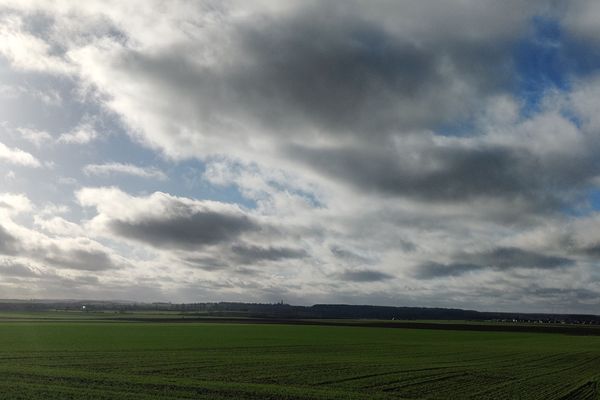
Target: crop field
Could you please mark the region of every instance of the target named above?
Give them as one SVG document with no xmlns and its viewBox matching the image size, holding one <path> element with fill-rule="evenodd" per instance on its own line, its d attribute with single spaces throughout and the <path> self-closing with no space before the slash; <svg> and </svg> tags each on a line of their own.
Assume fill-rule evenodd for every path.
<svg viewBox="0 0 600 400">
<path fill-rule="evenodd" d="M 364 399 L 598 399 L 598 381 L 600 377 L 600 336 L 582 336 L 539 333 L 486 332 L 398 329 L 360 327 L 260 324 L 224 324 L 214 323 L 54 321 L 0 321 L 0 398 L 15 399 Z"/>
</svg>

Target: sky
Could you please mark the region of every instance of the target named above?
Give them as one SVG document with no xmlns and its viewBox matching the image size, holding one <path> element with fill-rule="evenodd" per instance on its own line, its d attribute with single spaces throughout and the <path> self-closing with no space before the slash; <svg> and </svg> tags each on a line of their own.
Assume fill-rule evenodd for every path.
<svg viewBox="0 0 600 400">
<path fill-rule="evenodd" d="M 594 0 L 326 1 L 177 1 L 52 1 L 0 0 L 0 298 L 57 298 L 189 302 L 224 301 L 361 304 L 454 307 L 482 310 L 600 313 L 600 3 Z"/>
</svg>

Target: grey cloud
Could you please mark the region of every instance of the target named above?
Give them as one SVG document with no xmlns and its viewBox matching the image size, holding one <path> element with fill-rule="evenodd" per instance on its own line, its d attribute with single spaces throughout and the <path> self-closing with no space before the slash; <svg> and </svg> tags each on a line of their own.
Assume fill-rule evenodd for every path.
<svg viewBox="0 0 600 400">
<path fill-rule="evenodd" d="M 9 281 L 17 284 L 26 281 L 41 290 L 55 289 L 62 290 L 61 295 L 63 298 L 66 290 L 70 290 L 82 286 L 87 286 L 98 285 L 99 281 L 98 277 L 88 274 L 77 276 L 63 276 L 59 274 L 54 270 L 45 268 L 41 270 L 36 269 L 21 260 L 12 258 L 0 259 L 0 276 L 4 277 L 7 282 Z"/>
<path fill-rule="evenodd" d="M 234 273 L 243 273 L 236 267 L 304 258 L 310 256 L 305 249 L 288 245 L 280 240 L 294 234 L 294 229 L 283 225 L 279 226 L 262 217 L 243 210 L 230 204 L 177 197 L 158 192 L 142 197 L 130 196 L 115 188 L 87 188 L 78 193 L 80 201 L 84 204 L 96 207 L 99 213 L 96 219 L 103 235 L 125 238 L 151 245 L 158 248 L 173 252 L 171 256 L 180 260 L 184 265 L 209 271 L 225 270 Z M 121 212 L 112 214 L 112 205 L 118 203 L 122 208 Z"/>
<path fill-rule="evenodd" d="M 361 3 L 339 4 L 307 3 L 291 7 L 292 11 L 275 17 L 258 13 L 244 22 L 235 21 L 225 30 L 223 42 L 213 42 L 215 63 L 200 63 L 192 56 L 207 49 L 194 47 L 194 43 L 183 43 L 160 53 L 148 54 L 130 49 L 120 52 L 113 65 L 121 74 L 135 76 L 143 86 L 150 84 L 166 99 L 178 99 L 153 111 L 169 126 L 177 127 L 182 124 L 190 128 L 168 135 L 152 131 L 153 127 L 139 130 L 154 145 L 176 153 L 206 155 L 204 146 L 191 150 L 195 143 L 228 142 L 218 151 L 234 153 L 230 146 L 246 139 L 244 127 L 259 135 L 270 135 L 276 152 L 336 181 L 343 181 L 361 190 L 428 201 L 455 201 L 483 197 L 530 200 L 532 210 L 557 210 L 564 203 L 563 198 L 590 178 L 590 165 L 600 172 L 600 166 L 589 157 L 571 167 L 563 160 L 549 167 L 528 152 L 496 146 L 406 149 L 402 155 L 394 152 L 390 137 L 417 129 L 436 130 L 447 122 L 469 120 L 488 95 L 510 92 L 516 82 L 512 62 L 514 43 L 527 25 L 528 15 L 540 10 L 538 2 L 493 4 L 475 2 L 451 7 L 416 4 L 404 5 L 382 4 L 366 7 Z M 315 129 L 319 136 L 342 136 L 347 147 L 313 149 L 289 143 L 305 143 Z M 392 22 L 392 14 L 404 18 L 404 13 L 412 13 L 426 28 L 404 30 Z M 408 165 L 404 160 L 410 152 L 418 154 L 422 160 L 419 165 Z M 494 8 L 502 18 L 502 25 L 486 14 Z M 426 22 L 435 21 L 436 30 L 430 31 Z M 505 6 L 513 12 L 502 12 Z"/>
<path fill-rule="evenodd" d="M 415 277 L 422 279 L 429 279 L 453 276 L 459 276 L 472 271 L 478 271 L 484 269 L 485 266 L 475 264 L 461 263 L 456 263 L 444 264 L 432 262 L 420 264 L 415 272 Z"/>
<path fill-rule="evenodd" d="M 256 278 L 260 276 L 261 272 L 257 270 L 252 268 L 240 267 L 236 267 L 231 271 L 237 275 L 239 275 Z"/>
<path fill-rule="evenodd" d="M 596 300 L 600 299 L 600 293 L 590 290 L 582 288 L 550 288 L 534 287 L 528 294 L 538 297 L 560 301 L 577 301 Z"/>
<path fill-rule="evenodd" d="M 501 247 L 493 250 L 489 252 L 485 252 L 471 255 L 470 257 L 473 261 L 477 261 L 503 269 L 516 267 L 531 268 L 550 269 L 573 265 L 575 260 L 563 257 L 550 256 L 534 252 L 512 247 Z"/>
<path fill-rule="evenodd" d="M 25 278 L 38 276 L 38 274 L 28 266 L 26 264 L 12 260 L 5 259 L 0 261 L 0 275 Z"/>
<path fill-rule="evenodd" d="M 89 275 L 84 276 L 80 276 L 72 278 L 67 278 L 63 277 L 57 278 L 58 282 L 68 288 L 75 286 L 75 287 L 82 286 L 98 286 L 100 281 L 97 276 Z"/>
<path fill-rule="evenodd" d="M 414 276 L 420 279 L 431 279 L 452 276 L 460 276 L 470 272 L 489 270 L 508 270 L 517 268 L 534 269 L 542 269 L 547 270 L 571 266 L 575 264 L 575 261 L 569 258 L 545 255 L 535 252 L 512 247 L 500 247 L 488 251 L 473 253 L 465 253 L 454 255 L 456 261 L 446 264 L 431 262 L 424 263 L 418 266 L 414 272 Z"/>
<path fill-rule="evenodd" d="M 207 210 L 195 210 L 189 209 L 182 215 L 166 215 L 162 217 L 140 215 L 134 220 L 110 220 L 109 227 L 115 234 L 160 247 L 167 248 L 192 249 L 234 240 L 243 233 L 258 230 L 259 226 L 250 218 L 243 214 L 230 214 Z"/>
<path fill-rule="evenodd" d="M 432 129 L 455 118 L 466 118 L 479 103 L 478 99 L 492 93 L 503 92 L 512 79 L 511 45 L 518 35 L 499 35 L 494 43 L 453 35 L 426 40 L 415 32 L 400 34 L 376 18 L 365 18 L 366 6 L 360 5 L 339 7 L 321 3 L 313 5 L 307 5 L 284 15 L 270 16 L 262 14 L 228 26 L 222 42 L 212 42 L 215 55 L 225 57 L 212 65 L 200 64 L 191 55 L 204 52 L 205 48 L 194 48 L 194 43 L 183 43 L 159 54 L 147 54 L 131 50 L 121 53 L 114 66 L 124 74 L 135 74 L 137 78 L 152 83 L 168 98 L 178 99 L 176 109 L 160 108 L 177 126 L 183 118 L 188 125 L 202 128 L 196 135 L 232 134 L 230 124 L 259 127 L 260 132 L 286 140 L 305 133 L 312 128 L 318 129 L 321 135 L 339 135 L 360 137 L 369 141 L 378 136 L 419 128 Z M 173 135 L 171 144 L 190 145 L 185 134 Z M 402 6 L 392 12 L 403 13 Z M 462 94 L 461 101 L 454 100 Z"/>
<path fill-rule="evenodd" d="M 250 103 L 262 107 L 253 111 L 278 127 L 303 119 L 327 132 L 347 134 L 351 132 L 371 139 L 378 133 L 397 132 L 419 127 L 433 127 L 451 117 L 465 117 L 473 103 L 464 98 L 461 103 L 449 99 L 459 94 L 454 89 L 458 83 L 483 96 L 491 92 L 503 90 L 502 84 L 510 83 L 512 66 L 509 55 L 511 40 L 510 36 L 498 37 L 493 45 L 457 37 L 441 37 L 434 41 L 427 41 L 409 34 L 397 33 L 379 21 L 365 18 L 365 7 L 344 7 L 343 11 L 338 7 L 320 3 L 318 7 L 308 7 L 281 20 L 268 19 L 239 28 L 242 54 L 249 67 L 243 66 L 233 73 L 239 92 L 249 97 Z M 394 12 L 402 13 L 402 7 L 398 7 Z"/>
<path fill-rule="evenodd" d="M 99 277 L 93 275 L 77 276 L 69 277 L 60 275 L 53 272 L 45 272 L 32 277 L 36 279 L 39 286 L 45 290 L 55 290 L 60 295 L 55 297 L 64 297 L 64 293 L 74 293 L 71 291 L 83 288 L 88 289 L 97 289 L 100 283 Z"/>
<path fill-rule="evenodd" d="M 307 119 L 316 125 L 333 132 L 361 129 L 387 131 L 398 127 L 398 101 L 417 98 L 445 84 L 436 55 L 408 41 L 404 42 L 388 34 L 381 28 L 356 19 L 342 21 L 338 18 L 332 18 L 312 13 L 308 15 L 295 16 L 290 20 L 270 21 L 259 28 L 255 25 L 243 28 L 241 33 L 243 53 L 249 60 L 250 67 L 243 66 L 232 74 L 239 93 L 253 101 L 248 103 L 260 106 L 253 111 L 259 115 L 269 112 L 268 122 L 283 126 L 291 120 Z"/>
<path fill-rule="evenodd" d="M 38 251 L 38 256 L 41 260 L 58 268 L 64 268 L 91 271 L 98 271 L 119 268 L 119 264 L 105 251 L 98 249 L 75 248 L 63 249 L 56 246 L 50 246 L 50 248 Z"/>
<path fill-rule="evenodd" d="M 360 190 L 374 191 L 383 194 L 409 197 L 429 202 L 442 201 L 461 201 L 476 198 L 502 198 L 506 199 L 523 198 L 528 199 L 540 210 L 554 209 L 563 203 L 562 192 L 545 190 L 548 185 L 563 188 L 567 191 L 588 179 L 594 173 L 590 171 L 539 171 L 538 175 L 530 172 L 539 167 L 539 161 L 531 154 L 525 151 L 498 146 L 486 146 L 479 148 L 446 147 L 440 148 L 414 149 L 420 160 L 418 164 L 413 164 L 410 155 L 410 147 L 396 151 L 391 143 L 384 148 L 339 147 L 334 149 L 314 148 L 298 145 L 288 146 L 287 155 L 305 161 L 307 165 L 335 179 L 343 181 Z"/>
<path fill-rule="evenodd" d="M 600 258 L 600 242 L 593 240 L 582 240 L 581 235 L 576 235 L 578 229 L 568 225 L 566 232 L 562 232 L 560 236 L 554 240 L 549 241 L 552 245 L 568 254 L 575 256 L 582 256 L 593 260 Z"/>
<path fill-rule="evenodd" d="M 432 137 L 424 133 L 423 136 L 413 135 L 411 140 L 402 140 L 371 144 L 367 146 L 349 145 L 330 147 L 312 147 L 296 144 L 287 146 L 285 152 L 288 157 L 306 164 L 309 168 L 338 182 L 342 182 L 360 192 L 368 192 L 378 196 L 403 197 L 429 203 L 457 203 L 486 199 L 513 205 L 496 209 L 498 221 L 512 218 L 513 206 L 517 202 L 522 207 L 520 219 L 537 215 L 563 212 L 565 207 L 571 207 L 581 201 L 582 191 L 590 186 L 590 181 L 600 173 L 600 161 L 595 155 L 599 144 L 591 140 L 583 146 L 561 155 L 553 154 L 540 155 L 516 142 L 502 145 L 489 142 L 485 136 L 435 143 Z M 540 129 L 550 129 L 541 125 Z"/>
<path fill-rule="evenodd" d="M 93 271 L 119 268 L 119 263 L 109 254 L 108 250 L 102 247 L 93 245 L 91 246 L 78 244 L 76 241 L 62 244 L 57 242 L 39 243 L 28 243 L 26 238 L 13 236 L 0 224 L 0 254 L 13 255 L 17 254 L 44 262 L 59 268 L 64 268 Z"/>
<path fill-rule="evenodd" d="M 358 282 L 371 282 L 384 281 L 389 280 L 394 278 L 393 276 L 379 271 L 367 269 L 361 269 L 359 270 L 347 270 L 337 275 L 338 278 L 345 281 Z"/>
<path fill-rule="evenodd" d="M 12 254 L 16 253 L 19 246 L 19 241 L 12 235 L 0 224 L 0 253 L 5 254 Z"/>
<path fill-rule="evenodd" d="M 336 246 L 330 246 L 329 251 L 337 258 L 347 263 L 360 264 L 374 264 L 378 261 L 376 258 L 361 254 L 358 253 L 347 248 L 335 245 Z"/>
<path fill-rule="evenodd" d="M 588 185 L 590 178 L 600 173 L 600 164 L 591 146 L 587 154 L 573 154 L 572 159 L 550 156 L 544 159 L 518 145 L 504 146 L 488 143 L 464 146 L 453 145 L 412 148 L 408 144 L 398 152 L 390 136 L 401 136 L 413 131 L 441 129 L 446 122 L 469 121 L 489 94 L 510 93 L 515 83 L 512 62 L 516 33 L 504 32 L 492 43 L 474 39 L 475 33 L 469 29 L 466 35 L 448 33 L 447 37 L 421 38 L 396 32 L 391 25 L 378 23 L 360 6 L 349 6 L 342 12 L 340 7 L 307 5 L 278 18 L 267 17 L 231 26 L 226 41 L 232 45 L 223 50 L 231 62 L 200 65 L 188 55 L 191 49 L 183 45 L 159 54 L 150 55 L 134 51 L 124 51 L 115 64 L 126 74 L 134 74 L 145 82 L 150 82 L 168 98 L 185 99 L 177 109 L 163 108 L 157 111 L 164 121 L 171 121 L 176 127 L 183 119 L 195 134 L 181 132 L 169 138 L 145 131 L 151 143 L 161 142 L 168 151 L 185 146 L 180 153 L 189 154 L 189 147 L 208 138 L 239 141 L 244 135 L 232 137 L 241 125 L 260 135 L 269 135 L 278 154 L 336 182 L 343 182 L 358 190 L 390 196 L 403 196 L 427 202 L 460 201 L 483 198 L 524 201 L 531 213 L 555 212 L 574 198 L 574 193 Z M 320 137 L 343 136 L 343 143 L 330 148 L 312 148 L 302 145 L 316 129 Z M 506 23 L 516 31 L 527 19 L 523 17 Z M 418 155 L 419 161 L 408 162 L 412 153 Z M 465 89 L 459 93 L 452 92 L 457 86 Z M 403 7 L 393 8 L 389 12 L 401 12 Z M 221 151 L 231 151 L 228 143 Z M 204 149 L 199 147 L 197 154 L 203 155 Z M 469 132 L 476 136 L 487 132 Z"/>
<path fill-rule="evenodd" d="M 596 244 L 596 245 L 589 246 L 578 249 L 578 252 L 581 252 L 587 255 L 594 257 L 599 257 L 600 255 L 600 244 Z"/>
<path fill-rule="evenodd" d="M 239 244 L 231 247 L 231 251 L 233 252 L 236 261 L 243 264 L 251 264 L 264 261 L 278 261 L 288 259 L 297 259 L 306 257 L 307 255 L 306 250 L 287 247 L 274 247 L 270 246 L 266 247 L 260 246 Z"/>
<path fill-rule="evenodd" d="M 588 243 L 586 244 L 580 243 L 575 239 L 572 234 L 566 234 L 559 240 L 557 244 L 566 251 L 574 255 L 581 255 L 586 256 L 592 259 L 596 259 L 600 257 L 600 243 L 596 242 Z"/>
<path fill-rule="evenodd" d="M 220 257 L 200 256 L 191 256 L 187 257 L 183 257 L 182 260 L 188 265 L 195 268 L 199 268 L 208 271 L 215 271 L 224 269 L 229 266 L 228 262 L 227 262 Z"/>
<path fill-rule="evenodd" d="M 445 124 L 470 120 L 488 95 L 511 92 L 516 82 L 512 62 L 515 42 L 526 25 L 528 13 L 534 13 L 539 3 L 527 6 L 511 2 L 510 6 L 523 12 L 497 25 L 478 4 L 449 7 L 446 12 L 461 29 L 454 33 L 434 7 L 413 4 L 406 9 L 423 19 L 434 18 L 445 34 L 437 36 L 425 29 L 422 37 L 380 21 L 391 15 L 401 15 L 404 7 L 387 4 L 376 6 L 374 11 L 357 3 L 343 6 L 310 3 L 282 16 L 272 17 L 263 15 L 231 26 L 227 33 L 226 59 L 236 61 L 201 66 L 187 55 L 191 50 L 184 45 L 159 54 L 150 55 L 132 51 L 124 52 L 116 67 L 154 83 L 168 98 L 186 98 L 185 105 L 164 115 L 165 120 L 186 120 L 198 136 L 226 136 L 237 130 L 228 125 L 251 127 L 274 140 L 279 154 L 337 182 L 342 181 L 358 190 L 391 196 L 404 196 L 424 201 L 461 201 L 479 198 L 526 201 L 532 213 L 554 212 L 573 199 L 573 193 L 587 185 L 589 178 L 600 172 L 600 164 L 591 156 L 580 153 L 578 161 L 551 158 L 544 160 L 526 150 L 495 145 L 406 148 L 399 154 L 389 137 L 417 130 L 438 130 Z M 311 148 L 301 145 L 315 129 L 319 136 L 343 136 L 345 147 Z M 196 141 L 180 132 L 165 147 L 170 149 Z M 473 13 L 482 18 L 475 21 L 462 20 L 458 9 L 465 15 Z M 421 161 L 410 166 L 406 159 L 417 153 Z M 492 43 L 486 35 L 496 30 L 498 35 Z M 465 89 L 459 93 L 452 92 L 457 86 Z M 486 2 L 486 7 L 504 8 Z M 470 132 L 477 136 L 486 132 Z"/>
<path fill-rule="evenodd" d="M 266 262 L 273 262 L 305 258 L 309 255 L 305 250 L 291 247 L 263 246 L 252 245 L 250 244 L 239 243 L 228 247 L 218 247 L 214 250 L 215 256 L 187 256 L 182 258 L 185 263 L 195 268 L 199 268 L 208 271 L 228 270 L 237 274 L 255 274 L 254 270 L 241 267 L 239 265 L 251 265 L 260 264 Z"/>
</svg>

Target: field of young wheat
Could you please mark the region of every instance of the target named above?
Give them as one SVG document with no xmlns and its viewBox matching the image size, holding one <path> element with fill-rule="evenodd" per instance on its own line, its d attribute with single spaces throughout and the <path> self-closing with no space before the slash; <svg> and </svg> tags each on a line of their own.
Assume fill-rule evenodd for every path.
<svg viewBox="0 0 600 400">
<path fill-rule="evenodd" d="M 489 332 L 468 332 L 355 327 L 254 324 L 101 322 L 87 321 L 0 322 L 0 398 L 15 399 L 350 399 L 598 399 L 597 383 L 600 376 L 600 336 L 579 336 L 537 333 Z"/>
</svg>

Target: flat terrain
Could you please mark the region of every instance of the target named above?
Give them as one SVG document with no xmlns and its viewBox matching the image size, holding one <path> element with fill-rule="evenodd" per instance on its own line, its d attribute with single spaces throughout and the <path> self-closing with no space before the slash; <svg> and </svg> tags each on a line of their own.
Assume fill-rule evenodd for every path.
<svg viewBox="0 0 600 400">
<path fill-rule="evenodd" d="M 1 315 L 0 331 L 0 398 L 15 399 L 308 399 L 598 399 L 598 381 L 600 377 L 600 337 L 546 333 L 487 332 L 416 329 L 392 329 L 372 327 L 234 323 L 170 322 L 94 321 L 93 316 L 77 314 L 70 322 L 65 315 L 56 320 L 34 320 L 48 315 Z"/>
</svg>

